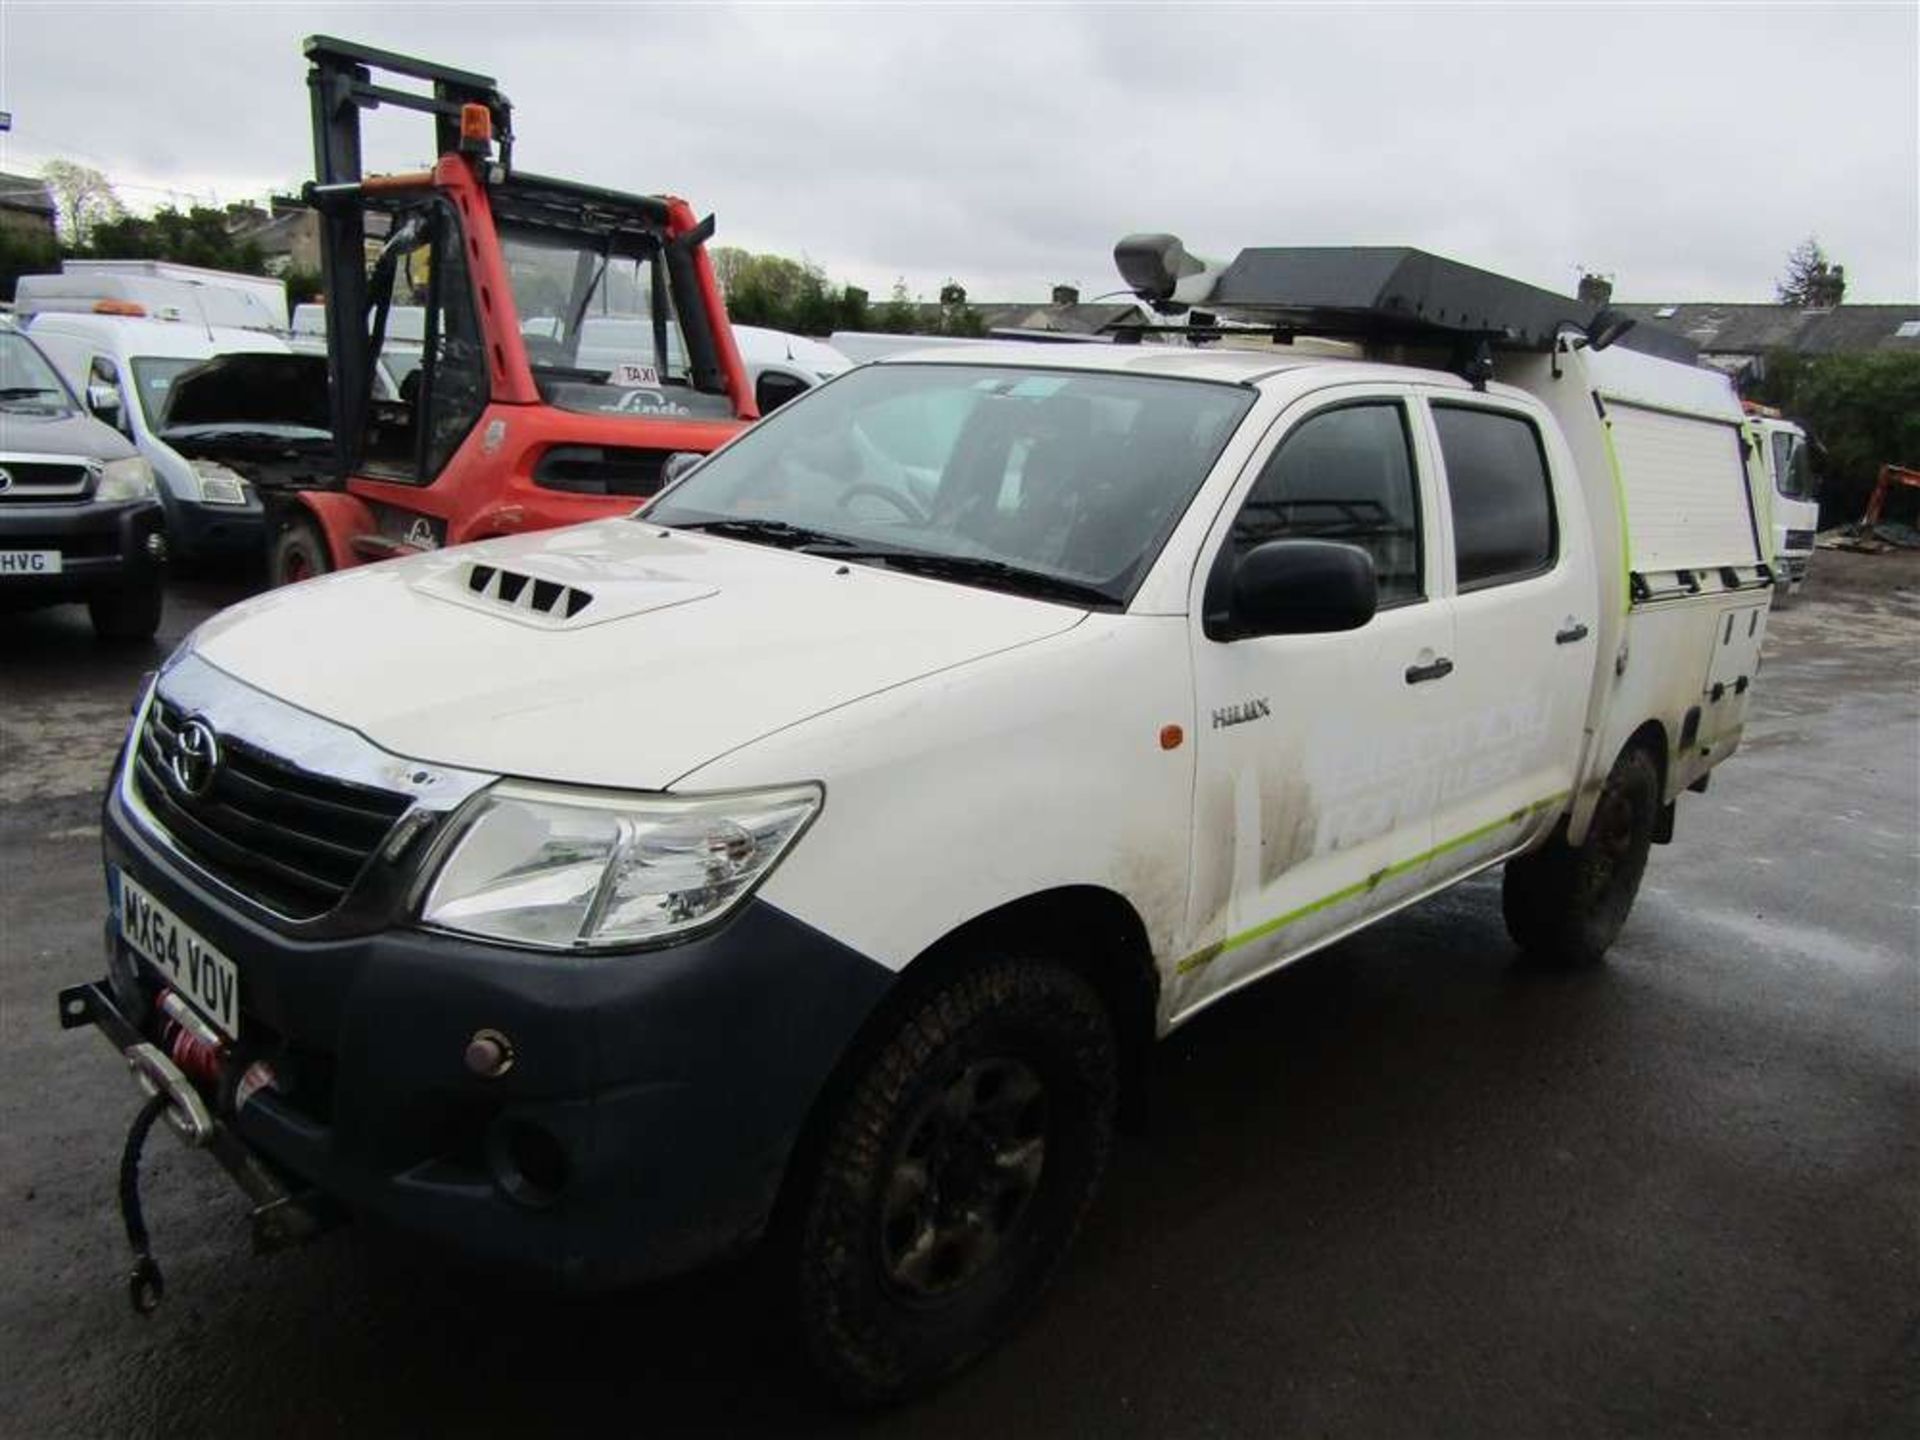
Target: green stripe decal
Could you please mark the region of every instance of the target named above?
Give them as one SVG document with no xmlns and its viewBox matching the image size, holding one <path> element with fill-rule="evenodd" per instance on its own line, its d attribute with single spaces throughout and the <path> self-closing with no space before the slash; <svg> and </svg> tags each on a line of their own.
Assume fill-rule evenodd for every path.
<svg viewBox="0 0 1920 1440">
<path fill-rule="evenodd" d="M 1630 535 L 1625 495 L 1624 479 L 1613 440 L 1610 420 L 1602 418 L 1601 432 L 1613 479 L 1613 486 L 1619 522 L 1621 557 L 1621 605 L 1623 614 L 1630 612 L 1632 591 L 1631 581 L 1632 563 Z"/>
<path fill-rule="evenodd" d="M 1357 882 L 1268 921 L 1203 948 L 1179 961 L 1175 968 L 1178 975 L 1186 975 L 1207 966 L 1220 955 L 1259 940 L 1306 917 L 1369 892 L 1387 880 L 1417 869 L 1438 857 L 1474 843 L 1501 830 L 1517 824 L 1565 801 L 1571 792 L 1561 792 L 1511 812 L 1513 813 L 1446 841 L 1425 852 L 1382 869 Z"/>
</svg>

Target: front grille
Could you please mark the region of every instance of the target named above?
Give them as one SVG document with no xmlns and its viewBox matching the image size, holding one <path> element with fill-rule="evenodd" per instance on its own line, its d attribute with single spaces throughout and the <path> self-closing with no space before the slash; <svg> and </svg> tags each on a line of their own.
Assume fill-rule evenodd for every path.
<svg viewBox="0 0 1920 1440">
<path fill-rule="evenodd" d="M 1815 542 L 1815 531 L 1808 529 L 1790 529 L 1785 532 L 1783 549 L 1801 551 L 1813 549 Z"/>
<path fill-rule="evenodd" d="M 0 470 L 5 472 L 9 482 L 0 491 L 0 503 L 68 502 L 84 498 L 91 492 L 94 470 L 83 462 L 67 463 L 47 461 L 11 461 L 0 458 Z"/>
<path fill-rule="evenodd" d="M 168 767 L 177 732 L 187 718 L 173 703 L 154 697 L 135 755 L 134 783 L 138 797 L 186 855 L 220 881 L 288 919 L 307 920 L 326 914 L 341 901 L 411 801 L 407 796 L 311 773 L 252 745 L 227 736 L 219 737 L 220 757 L 209 792 L 198 798 L 185 794 Z"/>
</svg>

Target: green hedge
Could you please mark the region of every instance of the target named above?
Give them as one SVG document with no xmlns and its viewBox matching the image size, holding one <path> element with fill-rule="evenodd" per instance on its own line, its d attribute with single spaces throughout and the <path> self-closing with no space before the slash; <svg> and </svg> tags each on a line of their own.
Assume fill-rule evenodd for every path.
<svg viewBox="0 0 1920 1440">
<path fill-rule="evenodd" d="M 1822 479 L 1821 522 L 1824 527 L 1860 519 L 1881 464 L 1893 463 L 1920 468 L 1920 352 L 1888 351 L 1812 357 L 1780 351 L 1768 356 L 1764 379 L 1748 388 L 1748 397 L 1777 407 L 1807 428 L 1818 444 L 1815 469 Z"/>
</svg>

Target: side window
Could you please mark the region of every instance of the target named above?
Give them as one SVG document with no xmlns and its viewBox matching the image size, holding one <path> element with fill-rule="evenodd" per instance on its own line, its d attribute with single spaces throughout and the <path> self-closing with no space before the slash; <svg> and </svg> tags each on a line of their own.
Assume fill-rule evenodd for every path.
<svg viewBox="0 0 1920 1440">
<path fill-rule="evenodd" d="M 1775 483 L 1777 491 L 1784 497 L 1794 499 L 1812 499 L 1812 486 L 1805 442 L 1792 434 L 1783 431 L 1773 434 Z"/>
<path fill-rule="evenodd" d="M 437 202 L 411 210 L 395 220 L 394 236 L 376 266 L 370 288 L 376 309 L 383 294 L 389 300 L 376 366 L 375 395 L 362 448 L 362 467 L 383 478 L 426 483 L 435 479 L 476 422 L 489 398 L 489 372 L 458 225 L 449 207 Z M 376 373 L 383 368 L 394 386 L 394 399 L 378 398 L 382 387 Z"/>
<path fill-rule="evenodd" d="M 132 433 L 127 394 L 121 387 L 118 367 L 109 356 L 94 356 L 90 363 L 85 394 L 81 397 L 88 411 L 130 437 Z"/>
<path fill-rule="evenodd" d="M 424 367 L 426 400 L 423 475 L 430 479 L 439 473 L 476 423 L 490 396 L 485 342 L 481 333 L 460 230 L 450 210 L 442 209 L 436 233 L 428 292 Z"/>
<path fill-rule="evenodd" d="M 1342 541 L 1360 546 L 1373 556 L 1382 608 L 1424 598 L 1420 512 L 1406 411 L 1398 401 L 1347 404 L 1313 414 L 1288 434 L 1265 466 L 1236 519 L 1228 541 L 1236 556 L 1272 539 L 1306 538 Z"/>
<path fill-rule="evenodd" d="M 1464 591 L 1523 578 L 1549 569 L 1557 555 L 1555 519 L 1549 475 L 1541 439 L 1532 422 L 1519 416 L 1473 407 L 1437 403 L 1432 407 L 1447 479 L 1455 544 L 1457 587 Z"/>
</svg>

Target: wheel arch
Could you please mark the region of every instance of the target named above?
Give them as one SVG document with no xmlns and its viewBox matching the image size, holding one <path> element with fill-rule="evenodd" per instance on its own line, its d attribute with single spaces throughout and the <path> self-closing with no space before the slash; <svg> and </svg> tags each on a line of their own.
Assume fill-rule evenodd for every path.
<svg viewBox="0 0 1920 1440">
<path fill-rule="evenodd" d="M 1051 889 L 1014 900 L 967 920 L 931 944 L 905 966 L 844 1049 L 813 1100 L 789 1154 L 769 1229 L 779 1234 L 792 1220 L 792 1177 L 801 1173 L 824 1140 L 825 1121 L 858 1077 L 867 1056 L 927 991 L 956 973 L 985 947 L 1007 947 L 1063 963 L 1090 983 L 1113 1017 L 1120 1064 L 1119 1120 L 1123 1128 L 1136 1134 L 1145 1125 L 1149 1061 L 1157 1030 L 1159 978 L 1144 924 L 1131 903 L 1115 891 L 1090 884 Z"/>
<path fill-rule="evenodd" d="M 1583 785 L 1567 825 L 1567 840 L 1574 845 L 1583 844 L 1605 782 L 1623 756 L 1635 749 L 1645 750 L 1653 761 L 1659 781 L 1659 793 L 1664 811 L 1671 808 L 1672 802 L 1666 791 L 1672 756 L 1672 738 L 1665 724 L 1659 718 L 1648 718 L 1632 731 L 1609 759 L 1605 768 L 1594 771 Z"/>
<path fill-rule="evenodd" d="M 328 550 L 333 569 L 345 569 L 361 563 L 351 544 L 353 535 L 370 532 L 377 528 L 372 512 L 357 496 L 337 491 L 296 491 L 276 499 L 269 516 L 268 541 L 270 546 L 284 528 L 295 522 L 312 523 Z"/>
</svg>

